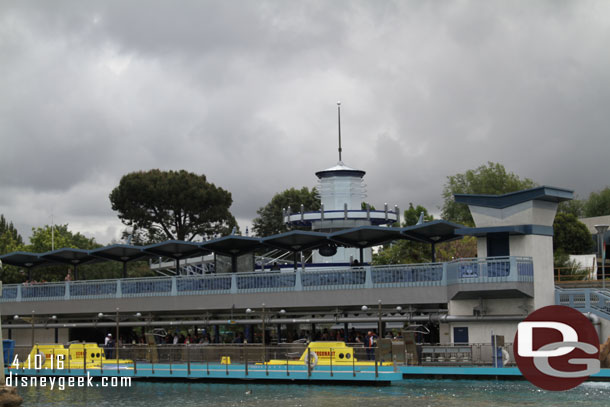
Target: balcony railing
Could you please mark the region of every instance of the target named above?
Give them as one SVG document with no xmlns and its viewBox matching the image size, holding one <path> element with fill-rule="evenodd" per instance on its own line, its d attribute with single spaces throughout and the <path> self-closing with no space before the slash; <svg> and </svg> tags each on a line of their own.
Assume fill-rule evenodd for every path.
<svg viewBox="0 0 610 407">
<path fill-rule="evenodd" d="M 610 320 L 610 291 L 591 288 L 585 288 L 581 289 L 556 289 L 556 305 L 563 305 L 578 309 L 583 312 L 591 312 Z"/>
<path fill-rule="evenodd" d="M 262 272 L 227 274 L 216 274 L 201 276 L 183 276 L 81 281 L 25 285 L 21 284 L 4 285 L 0 302 L 14 302 L 91 299 L 106 299 L 140 297 L 249 293 L 327 290 L 347 290 L 373 288 L 436 286 L 440 287 L 457 284 L 521 282 L 533 282 L 533 266 L 531 258 L 521 257 L 498 257 L 481 259 L 462 259 L 446 263 L 408 264 L 398 265 L 345 267 L 311 271 L 281 272 Z"/>
</svg>

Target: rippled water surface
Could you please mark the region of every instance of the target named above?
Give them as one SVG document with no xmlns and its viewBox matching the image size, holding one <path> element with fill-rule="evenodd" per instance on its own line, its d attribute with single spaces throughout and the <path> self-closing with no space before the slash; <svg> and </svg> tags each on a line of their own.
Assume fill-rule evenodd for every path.
<svg viewBox="0 0 610 407">
<path fill-rule="evenodd" d="M 65 406 L 101 407 L 108 406 L 146 407 L 235 406 L 287 407 L 330 406 L 352 407 L 390 406 L 429 407 L 528 406 L 610 406 L 610 383 L 593 382 L 584 384 L 567 392 L 548 392 L 539 390 L 527 382 L 515 381 L 407 380 L 388 387 L 281 384 L 255 384 L 243 382 L 227 384 L 203 383 L 133 382 L 130 388 L 68 388 L 64 390 L 39 388 L 18 388 L 19 393 L 24 397 L 24 407 Z"/>
</svg>

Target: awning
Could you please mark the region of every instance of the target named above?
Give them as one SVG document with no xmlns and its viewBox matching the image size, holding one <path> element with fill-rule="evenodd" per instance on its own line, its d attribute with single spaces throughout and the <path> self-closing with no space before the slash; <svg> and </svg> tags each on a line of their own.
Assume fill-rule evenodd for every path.
<svg viewBox="0 0 610 407">
<path fill-rule="evenodd" d="M 270 236 L 261 239 L 264 244 L 271 247 L 294 252 L 308 250 L 317 248 L 328 243 L 328 234 L 319 232 L 295 230 L 279 234 Z"/>
<path fill-rule="evenodd" d="M 208 253 L 208 251 L 201 248 L 201 243 L 188 242 L 184 241 L 171 240 L 142 247 L 142 250 L 147 253 L 159 256 L 168 257 L 177 260 L 182 258 L 186 258 Z"/>
<path fill-rule="evenodd" d="M 21 267 L 29 268 L 41 265 L 46 265 L 57 264 L 52 261 L 40 257 L 40 254 L 35 253 L 31 253 L 18 251 L 10 253 L 0 256 L 0 260 L 5 264 Z"/>
<path fill-rule="evenodd" d="M 411 239 L 427 243 L 439 243 L 462 238 L 462 236 L 455 233 L 455 230 L 463 228 L 465 226 L 445 220 L 432 220 L 434 221 L 427 222 L 417 225 L 409 226 L 401 229 L 404 236 Z"/>
<path fill-rule="evenodd" d="M 408 239 L 409 237 L 402 234 L 402 228 L 371 226 L 361 226 L 336 232 L 329 235 L 329 239 L 342 245 L 350 247 L 363 248 L 380 245 L 390 241 L 402 239 Z"/>
<path fill-rule="evenodd" d="M 229 235 L 223 237 L 205 242 L 201 246 L 201 247 L 218 254 L 235 257 L 252 252 L 263 246 L 261 239 L 257 238 L 235 235 Z"/>
</svg>

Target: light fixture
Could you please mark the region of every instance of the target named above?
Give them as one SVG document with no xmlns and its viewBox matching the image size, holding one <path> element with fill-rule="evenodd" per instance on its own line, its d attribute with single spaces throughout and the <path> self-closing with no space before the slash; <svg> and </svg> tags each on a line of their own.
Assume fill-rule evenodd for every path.
<svg viewBox="0 0 610 407">
<path fill-rule="evenodd" d="M 364 304 L 361 308 L 362 311 L 367 311 L 368 309 L 369 308 L 365 305 Z"/>
</svg>

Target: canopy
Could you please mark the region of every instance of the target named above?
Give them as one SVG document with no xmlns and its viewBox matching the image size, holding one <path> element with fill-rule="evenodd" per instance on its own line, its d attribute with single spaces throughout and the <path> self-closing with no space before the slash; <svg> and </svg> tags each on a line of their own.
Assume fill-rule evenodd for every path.
<svg viewBox="0 0 610 407">
<path fill-rule="evenodd" d="M 345 246 L 363 248 L 380 245 L 387 242 L 400 239 L 406 239 L 410 237 L 401 234 L 401 228 L 372 226 L 361 226 L 336 232 L 329 235 L 330 239 Z"/>
<path fill-rule="evenodd" d="M 264 244 L 274 248 L 295 252 L 313 249 L 319 247 L 328 243 L 328 234 L 319 232 L 296 230 L 285 232 L 285 233 L 269 236 L 261 239 Z"/>
<path fill-rule="evenodd" d="M 201 248 L 201 243 L 172 240 L 163 242 L 149 245 L 140 249 L 146 253 L 171 258 L 177 260 L 203 254 L 209 252 L 206 250 Z"/>
<path fill-rule="evenodd" d="M 127 278 L 126 262 L 132 261 L 152 256 L 151 254 L 143 251 L 141 247 L 122 244 L 113 245 L 104 247 L 90 251 L 91 255 L 108 260 L 118 261 L 123 263 L 123 278 Z"/>
<path fill-rule="evenodd" d="M 73 265 L 74 269 L 74 279 L 78 279 L 78 266 L 84 264 L 97 262 L 101 260 L 94 256 L 92 256 L 88 250 L 69 248 L 64 248 L 52 251 L 41 254 L 40 257 L 53 262 Z"/>
<path fill-rule="evenodd" d="M 19 252 L 14 252 L 0 256 L 0 260 L 4 263 L 15 266 L 20 267 L 24 267 L 29 268 L 41 265 L 54 264 L 53 261 L 41 258 L 40 255 L 41 254 L 18 251 Z"/>
<path fill-rule="evenodd" d="M 215 253 L 232 257 L 236 257 L 253 251 L 263 246 L 261 239 L 257 238 L 235 235 L 229 235 L 200 244 L 204 248 Z"/>
<path fill-rule="evenodd" d="M 423 242 L 430 243 L 438 243 L 458 239 L 462 236 L 455 234 L 455 230 L 463 228 L 465 226 L 445 220 L 432 220 L 434 221 L 427 222 L 417 225 L 410 226 L 402 228 L 402 232 L 406 237 Z"/>
</svg>

